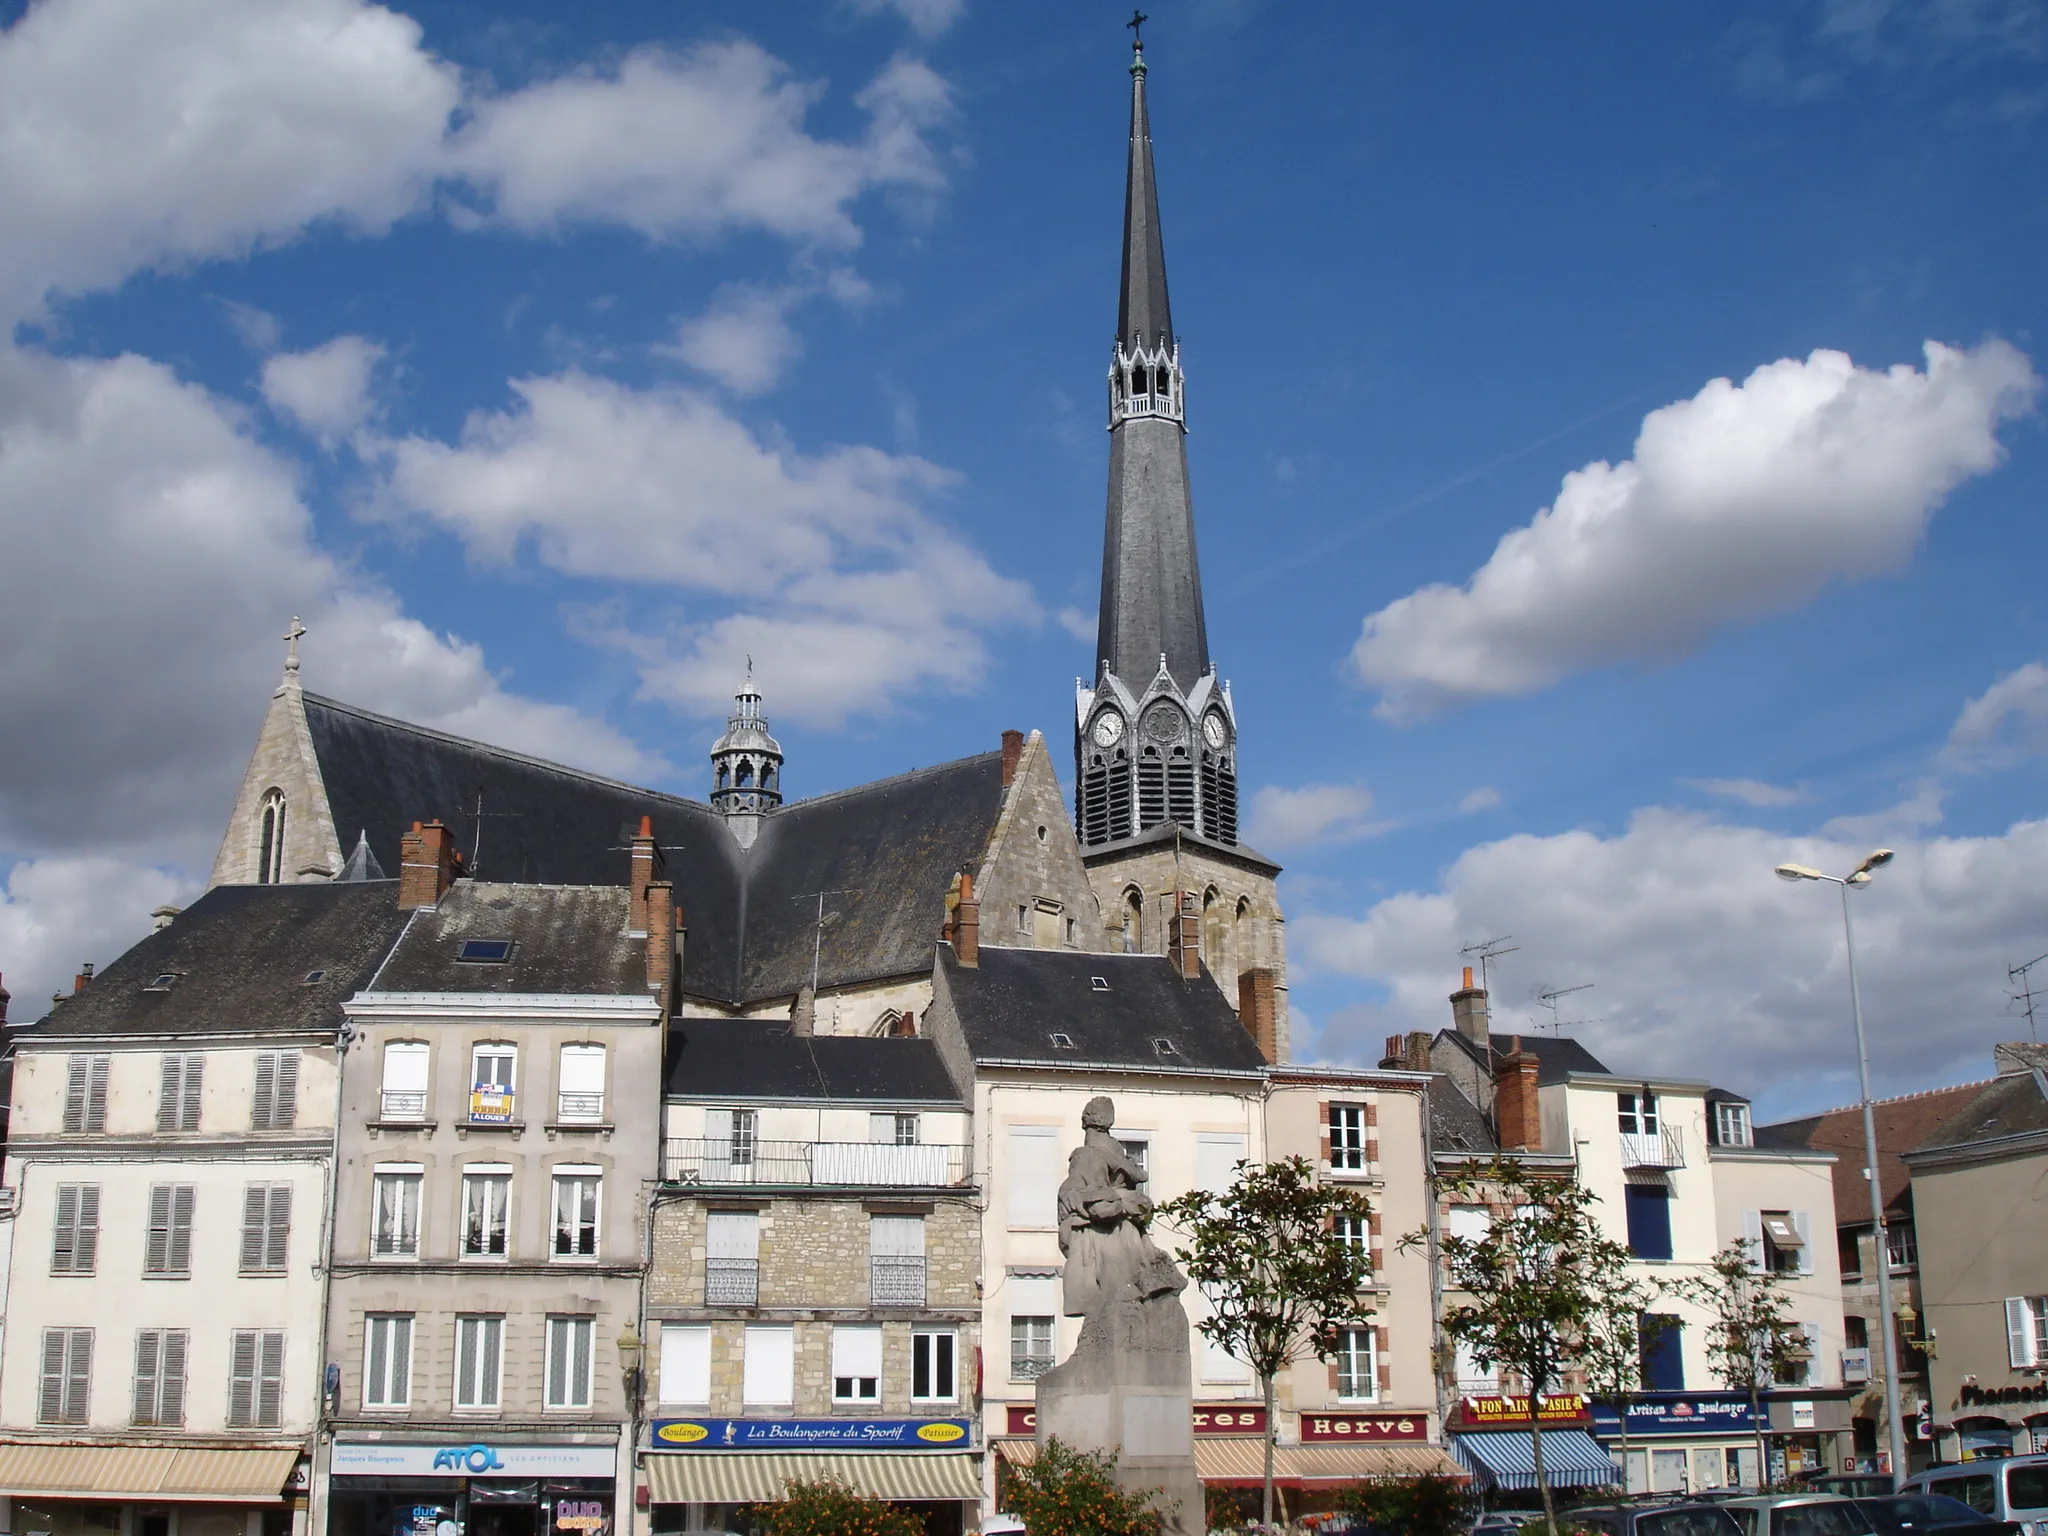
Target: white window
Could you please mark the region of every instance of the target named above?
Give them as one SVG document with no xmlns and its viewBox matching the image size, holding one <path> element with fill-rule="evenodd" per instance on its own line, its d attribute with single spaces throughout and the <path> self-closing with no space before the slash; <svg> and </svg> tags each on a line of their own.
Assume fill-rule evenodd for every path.
<svg viewBox="0 0 2048 1536">
<path fill-rule="evenodd" d="M 758 1295 L 759 1213 L 754 1211 L 710 1211 L 706 1217 L 706 1255 L 705 1300 L 707 1306 L 754 1306 Z"/>
<path fill-rule="evenodd" d="M 1477 1395 L 1491 1395 L 1498 1387 L 1498 1375 L 1496 1369 L 1480 1365 L 1470 1343 L 1466 1341 L 1458 1341 L 1455 1346 L 1454 1368 L 1457 1387 L 1460 1394 Z"/>
<path fill-rule="evenodd" d="M 456 1347 L 454 1405 L 459 1409 L 495 1409 L 501 1405 L 501 1382 L 504 1318 L 498 1315 L 459 1315 L 456 1320 Z"/>
<path fill-rule="evenodd" d="M 192 1229 L 196 1196 L 196 1185 L 154 1185 L 149 1190 L 148 1217 L 144 1257 L 144 1274 L 155 1278 L 190 1278 Z"/>
<path fill-rule="evenodd" d="M 96 1263 L 101 1186 L 97 1184 L 59 1184 L 56 1189 L 51 1272 L 60 1275 L 91 1275 L 96 1271 Z"/>
<path fill-rule="evenodd" d="M 922 1216 L 872 1215 L 870 1219 L 871 1304 L 878 1306 L 925 1306 L 926 1291 L 925 1223 Z"/>
<path fill-rule="evenodd" d="M 179 1427 L 183 1425 L 189 1333 L 182 1329 L 144 1329 L 137 1332 L 132 1422 L 138 1426 Z"/>
<path fill-rule="evenodd" d="M 103 1054 L 74 1054 L 67 1058 L 66 1096 L 62 1124 L 63 1131 L 70 1134 L 96 1134 L 104 1131 L 111 1057 Z"/>
<path fill-rule="evenodd" d="M 1362 1171 L 1366 1166 L 1364 1105 L 1331 1103 L 1328 1108 L 1329 1165 L 1333 1170 Z"/>
<path fill-rule="evenodd" d="M 409 1259 L 418 1257 L 420 1249 L 420 1198 L 423 1173 L 417 1166 L 405 1165 L 376 1169 L 373 1178 L 373 1221 L 372 1254 L 378 1259 Z"/>
<path fill-rule="evenodd" d="M 598 1232 L 601 1173 L 598 1169 L 557 1167 L 553 1179 L 553 1257 L 557 1259 L 596 1259 L 599 1250 Z"/>
<path fill-rule="evenodd" d="M 1057 1130 L 1050 1126 L 1012 1126 L 1007 1137 L 1008 1224 L 1011 1229 L 1050 1229 L 1057 1226 L 1057 1189 L 1061 1179 Z"/>
<path fill-rule="evenodd" d="M 919 1328 L 912 1333 L 912 1382 L 911 1397 L 914 1402 L 953 1402 L 958 1398 L 957 1335 L 954 1330 Z"/>
<path fill-rule="evenodd" d="M 1716 1104 L 1716 1123 L 1719 1142 L 1724 1147 L 1746 1147 L 1752 1145 L 1752 1134 L 1749 1105 L 1741 1103 L 1723 1101 Z"/>
<path fill-rule="evenodd" d="M 230 1353 L 230 1390 L 227 1426 L 233 1428 L 276 1428 L 282 1425 L 282 1377 L 286 1336 L 280 1330 L 233 1329 Z"/>
<path fill-rule="evenodd" d="M 880 1401 L 879 1385 L 882 1368 L 882 1329 L 871 1326 L 835 1326 L 832 1331 L 833 1402 L 872 1404 Z"/>
<path fill-rule="evenodd" d="M 38 1423 L 57 1425 L 83 1425 L 88 1419 L 94 1335 L 91 1328 L 44 1328 L 42 1338 L 43 1343 L 38 1413 Z"/>
<path fill-rule="evenodd" d="M 368 1314 L 365 1318 L 365 1351 L 363 1404 L 366 1409 L 407 1407 L 410 1401 L 411 1347 L 414 1318 L 411 1314 Z"/>
<path fill-rule="evenodd" d="M 1232 1186 L 1237 1180 L 1237 1164 L 1246 1158 L 1246 1141 L 1243 1135 L 1221 1133 L 1198 1133 L 1196 1139 L 1196 1159 L 1195 1184 L 1198 1189 L 1220 1193 Z"/>
<path fill-rule="evenodd" d="M 1619 1131 L 1623 1134 L 1655 1135 L 1659 1129 L 1657 1100 L 1653 1093 L 1646 1089 L 1638 1093 L 1622 1093 L 1617 1096 Z"/>
<path fill-rule="evenodd" d="M 1362 1256 L 1370 1253 L 1370 1226 L 1368 1217 L 1357 1214 L 1341 1214 L 1334 1218 L 1334 1235 Z"/>
<path fill-rule="evenodd" d="M 748 1326 L 744 1329 L 744 1355 L 742 1393 L 743 1405 L 751 1407 L 791 1405 L 794 1401 L 794 1330 L 786 1326 Z"/>
<path fill-rule="evenodd" d="M 2048 1364 L 2048 1296 L 2006 1297 L 2004 1302 L 2008 1335 L 2010 1365 L 2015 1369 Z"/>
<path fill-rule="evenodd" d="M 384 1051 L 379 1114 L 384 1121 L 417 1122 L 425 1119 L 428 1101 L 430 1048 L 425 1041 L 396 1041 L 386 1044 Z"/>
<path fill-rule="evenodd" d="M 462 1184 L 463 1200 L 462 1256 L 466 1258 L 504 1259 L 507 1255 L 511 1169 L 500 1165 L 472 1165 L 464 1170 Z"/>
<path fill-rule="evenodd" d="M 467 1117 L 474 1122 L 493 1124 L 508 1124 L 514 1119 L 517 1049 L 515 1045 L 504 1042 L 480 1042 L 472 1048 L 471 1090 Z"/>
<path fill-rule="evenodd" d="M 282 1273 L 287 1269 L 293 1188 L 288 1184 L 248 1184 L 245 1191 L 239 1262 L 239 1269 L 243 1274 Z"/>
<path fill-rule="evenodd" d="M 658 1402 L 674 1405 L 707 1405 L 710 1401 L 712 1331 L 708 1326 L 666 1323 L 661 1325 L 658 1388 Z"/>
<path fill-rule="evenodd" d="M 1010 1309 L 1010 1378 L 1017 1381 L 1034 1380 L 1055 1364 L 1055 1322 L 1061 1306 L 1061 1279 L 1055 1274 L 1011 1275 L 1006 1284 Z"/>
<path fill-rule="evenodd" d="M 1374 1331 L 1369 1325 L 1338 1329 L 1338 1349 L 1335 1364 L 1337 1379 L 1337 1396 L 1340 1401 L 1374 1401 L 1378 1393 L 1376 1346 Z"/>
<path fill-rule="evenodd" d="M 870 1117 L 870 1142 L 874 1144 L 892 1145 L 918 1145 L 920 1141 L 920 1116 L 915 1113 L 872 1113 Z"/>
<path fill-rule="evenodd" d="M 256 1053 L 252 1101 L 251 1129 L 292 1129 L 296 1123 L 297 1094 L 300 1054 L 297 1050 L 260 1052 Z"/>
<path fill-rule="evenodd" d="M 1117 1142 L 1130 1162 L 1138 1169 L 1140 1175 L 1139 1188 L 1143 1193 L 1149 1181 L 1149 1161 L 1150 1141 L 1145 1138 L 1129 1138 L 1117 1137 Z"/>
<path fill-rule="evenodd" d="M 547 1319 L 546 1408 L 586 1408 L 591 1405 L 595 1318 L 588 1316 L 554 1316 Z"/>
<path fill-rule="evenodd" d="M 1888 1265 L 1893 1271 L 1917 1267 L 1917 1244 L 1914 1224 L 1910 1221 L 1887 1222 L 1886 1231 Z"/>
<path fill-rule="evenodd" d="M 167 1053 L 162 1057 L 157 1129 L 161 1133 L 197 1131 L 200 1127 L 205 1058 L 202 1053 Z"/>
<path fill-rule="evenodd" d="M 1478 1204 L 1455 1204 L 1450 1207 L 1447 1222 L 1448 1235 L 1470 1242 L 1484 1242 L 1492 1226 L 1491 1213 L 1486 1206 Z"/>
<path fill-rule="evenodd" d="M 562 1123 L 600 1123 L 604 1118 L 606 1051 L 602 1045 L 576 1044 L 563 1046 L 560 1053 L 557 1118 Z"/>
</svg>

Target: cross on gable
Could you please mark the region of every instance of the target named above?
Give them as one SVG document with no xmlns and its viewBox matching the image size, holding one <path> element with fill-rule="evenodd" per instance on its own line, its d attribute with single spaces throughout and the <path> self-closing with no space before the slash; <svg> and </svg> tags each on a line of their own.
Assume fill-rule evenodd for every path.
<svg viewBox="0 0 2048 1536">
<path fill-rule="evenodd" d="M 298 616 L 294 615 L 289 629 L 283 637 L 286 641 L 288 648 L 285 666 L 287 672 L 295 672 L 299 670 L 298 640 L 308 633 Z"/>
</svg>

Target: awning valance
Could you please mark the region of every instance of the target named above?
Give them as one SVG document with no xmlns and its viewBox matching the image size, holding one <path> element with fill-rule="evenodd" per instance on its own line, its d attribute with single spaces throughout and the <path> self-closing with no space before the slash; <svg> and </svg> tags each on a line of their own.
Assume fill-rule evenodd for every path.
<svg viewBox="0 0 2048 1536">
<path fill-rule="evenodd" d="M 122 1444 L 72 1445 L 0 1443 L 0 1492 L 17 1497 L 117 1497 L 167 1501 L 180 1500 L 282 1502 L 286 1481 L 300 1455 L 299 1449 L 219 1449 Z"/>
<path fill-rule="evenodd" d="M 1296 1487 L 1438 1473 L 1461 1478 L 1468 1474 L 1441 1449 L 1431 1445 L 1275 1446 L 1275 1479 L 1282 1485 Z M 1194 1450 L 1197 1472 L 1204 1483 L 1226 1486 L 1257 1486 L 1263 1483 L 1263 1443 L 1256 1437 L 1204 1437 L 1195 1439 Z M 1033 1440 L 1007 1439 L 994 1442 L 999 1458 L 1013 1465 L 1028 1465 L 1036 1459 L 1038 1447 Z"/>
<path fill-rule="evenodd" d="M 981 1496 L 981 1478 L 977 1456 L 953 1453 L 650 1452 L 643 1456 L 653 1503 L 736 1503 L 780 1501 L 789 1482 L 836 1479 L 864 1497 L 895 1500 L 978 1500 Z"/>
<path fill-rule="evenodd" d="M 1530 1432 L 1524 1431 L 1491 1431 L 1459 1434 L 1454 1439 L 1454 1454 L 1484 1483 L 1502 1489 L 1532 1489 L 1538 1486 Z M 1621 1483 L 1621 1471 L 1609 1455 L 1584 1429 L 1551 1429 L 1542 1434 L 1546 1479 L 1553 1487 L 1602 1486 Z"/>
</svg>

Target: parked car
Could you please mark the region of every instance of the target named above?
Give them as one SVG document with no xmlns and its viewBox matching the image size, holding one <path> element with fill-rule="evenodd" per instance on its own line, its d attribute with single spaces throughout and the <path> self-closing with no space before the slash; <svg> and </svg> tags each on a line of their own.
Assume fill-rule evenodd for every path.
<svg viewBox="0 0 2048 1536">
<path fill-rule="evenodd" d="M 1957 1499 L 1987 1518 L 2020 1523 L 2027 1536 L 2048 1536 L 2048 1455 L 2033 1455 L 1927 1468 L 1907 1479 L 1902 1492 L 1941 1495 Z"/>
<path fill-rule="evenodd" d="M 1727 1500 L 1719 1504 L 1739 1521 L 1746 1536 L 1875 1536 L 1876 1528 L 1869 1514 L 1848 1498 L 1833 1493 L 1804 1493 L 1764 1495 Z"/>
<path fill-rule="evenodd" d="M 1855 1499 L 1889 1497 L 1895 1493 L 1894 1481 L 1889 1475 L 1874 1473 L 1832 1473 L 1818 1476 L 1811 1480 L 1811 1486 L 1817 1491 L 1831 1492 Z"/>
<path fill-rule="evenodd" d="M 1743 1536 L 1741 1525 L 1721 1506 L 1698 1501 L 1655 1504 L 1614 1504 L 1576 1508 L 1561 1516 L 1560 1523 L 1592 1532 L 1597 1536 Z"/>
<path fill-rule="evenodd" d="M 1495 1512 L 1481 1515 L 1473 1522 L 1469 1529 L 1470 1536 L 1514 1536 L 1529 1517 L 1526 1513 Z"/>
<path fill-rule="evenodd" d="M 2016 1522 L 1996 1520 L 1949 1496 L 1920 1494 L 1897 1494 L 1857 1499 L 1857 1503 L 1874 1519 L 1881 1536 L 1998 1536 L 2020 1536 L 2021 1528 Z"/>
<path fill-rule="evenodd" d="M 1028 1536 L 1027 1527 L 1021 1519 L 1006 1513 L 999 1513 L 987 1517 L 979 1527 L 980 1536 Z"/>
</svg>

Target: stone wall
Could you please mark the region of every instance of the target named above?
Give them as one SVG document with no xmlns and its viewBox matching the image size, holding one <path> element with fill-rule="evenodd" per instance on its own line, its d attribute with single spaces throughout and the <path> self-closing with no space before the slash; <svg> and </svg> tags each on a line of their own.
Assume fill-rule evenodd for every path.
<svg viewBox="0 0 2048 1536">
<path fill-rule="evenodd" d="M 1100 952 L 1122 949 L 1120 934 L 1112 935 L 1105 921 L 1116 914 L 1100 904 L 1082 859 L 1056 773 L 1040 732 L 1032 731 L 1025 743 L 1015 777 L 976 879 L 976 892 L 981 904 L 981 942 L 1008 947 L 1031 946 Z M 1067 937 L 1066 922 L 1073 922 L 1073 937 Z"/>
<path fill-rule="evenodd" d="M 280 791 L 285 802 L 285 836 L 282 878 L 285 883 L 338 876 L 347 850 L 341 847 L 305 719 L 301 692 L 294 673 L 272 698 L 207 885 L 257 882 L 262 808 L 265 796 L 273 789 Z M 358 829 L 348 832 L 351 848 Z M 302 875 L 310 867 L 324 873 Z"/>
</svg>

